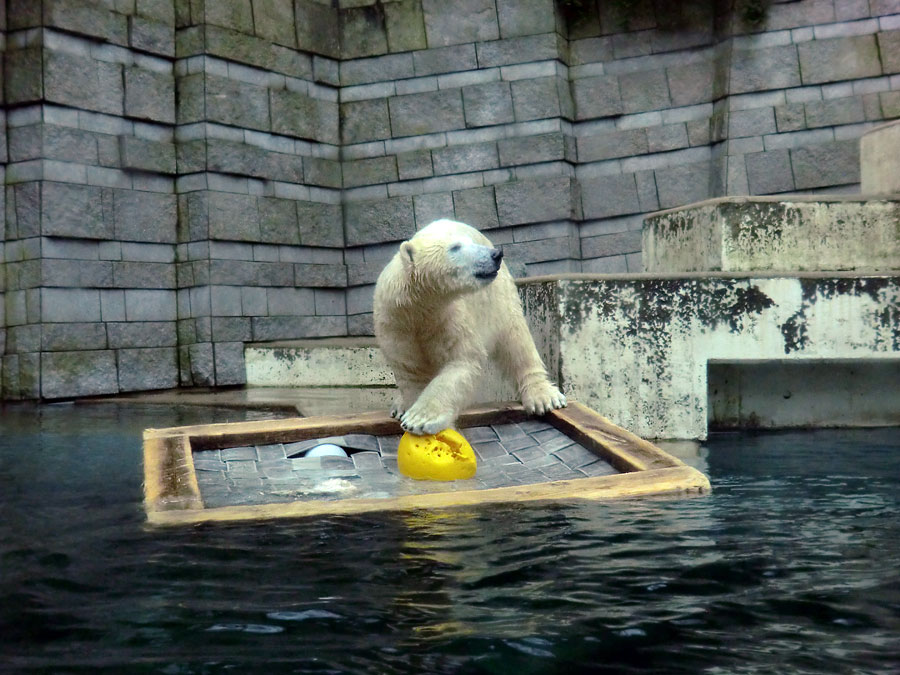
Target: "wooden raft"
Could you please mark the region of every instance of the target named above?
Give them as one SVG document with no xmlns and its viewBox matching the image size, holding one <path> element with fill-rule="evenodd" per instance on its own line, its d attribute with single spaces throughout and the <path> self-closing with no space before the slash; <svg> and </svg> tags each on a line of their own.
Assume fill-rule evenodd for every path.
<svg viewBox="0 0 900 675">
<path fill-rule="evenodd" d="M 711 488 L 707 476 L 575 401 L 566 408 L 553 411 L 541 418 L 619 470 L 619 474 L 504 487 L 398 496 L 378 499 L 347 498 L 338 500 L 309 499 L 300 501 L 205 508 L 194 467 L 193 451 L 293 442 L 316 438 L 361 433 L 383 436 L 401 433 L 398 422 L 381 412 L 342 416 L 329 416 L 189 426 L 144 430 L 145 506 L 150 523 L 162 525 L 188 524 L 209 521 L 223 521 L 356 514 L 367 512 L 449 508 L 499 502 L 601 500 L 665 494 L 707 493 Z M 522 422 L 529 418 L 519 404 L 504 404 L 471 409 L 458 417 L 460 429 L 482 425 Z"/>
</svg>

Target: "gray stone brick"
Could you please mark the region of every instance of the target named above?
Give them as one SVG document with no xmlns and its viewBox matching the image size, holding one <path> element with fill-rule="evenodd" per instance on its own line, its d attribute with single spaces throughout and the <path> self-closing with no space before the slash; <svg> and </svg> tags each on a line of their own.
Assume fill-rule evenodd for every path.
<svg viewBox="0 0 900 675">
<path fill-rule="evenodd" d="M 44 97 L 49 101 L 120 116 L 123 112 L 124 94 L 122 73 L 120 64 L 97 61 L 87 57 L 64 52 L 48 51 L 44 55 Z"/>
<path fill-rule="evenodd" d="M 71 351 L 91 349 L 104 349 L 107 345 L 107 336 L 105 323 L 46 323 L 40 328 L 40 351 Z"/>
<path fill-rule="evenodd" d="M 314 202 L 297 201 L 297 213 L 301 244 L 308 246 L 325 246 L 342 247 L 344 243 L 344 231 L 341 206 L 336 204 L 326 204 Z"/>
<path fill-rule="evenodd" d="M 793 103 L 780 106 L 776 106 L 774 110 L 775 114 L 776 126 L 779 133 L 801 130 L 806 128 L 805 111 L 805 106 L 801 103 Z"/>
<path fill-rule="evenodd" d="M 399 180 L 405 180 L 427 177 L 433 176 L 433 170 L 431 152 L 427 150 L 422 150 L 398 154 L 396 157 L 397 161 Z"/>
<path fill-rule="evenodd" d="M 797 53 L 797 47 L 793 45 L 785 45 L 753 50 L 734 52 L 731 59 L 730 82 L 730 90 L 732 94 L 800 86 L 800 66 Z"/>
<path fill-rule="evenodd" d="M 207 386 L 215 384 L 215 376 L 213 356 L 213 348 L 211 343 L 206 342 L 189 346 L 185 349 L 179 349 L 181 362 L 180 367 L 182 383 L 197 386 Z"/>
<path fill-rule="evenodd" d="M 581 247 L 583 258 L 595 258 L 639 252 L 642 246 L 640 229 L 592 237 L 582 238 Z"/>
<path fill-rule="evenodd" d="M 683 106 L 711 102 L 715 96 L 716 65 L 712 60 L 681 66 L 670 66 L 666 71 L 671 99 L 673 106 Z"/>
<path fill-rule="evenodd" d="M 585 218 L 604 218 L 631 213 L 637 213 L 641 211 L 641 207 L 638 197 L 637 186 L 634 174 L 615 175 L 603 176 L 597 178 L 582 180 L 582 203 Z"/>
<path fill-rule="evenodd" d="M 214 348 L 215 372 L 217 386 L 236 385 L 246 383 L 246 373 L 244 359 L 244 350 L 242 342 L 231 342 L 229 343 L 215 343 Z"/>
<path fill-rule="evenodd" d="M 625 74 L 619 78 L 619 86 L 622 102 L 622 111 L 626 114 L 657 110 L 669 107 L 670 103 L 668 84 L 664 69 Z"/>
<path fill-rule="evenodd" d="M 51 324 L 31 324 L 29 325 L 10 325 L 7 330 L 8 334 L 7 346 L 10 353 L 17 353 L 21 354 L 39 351 L 41 347 L 41 334 L 44 326 Z"/>
<path fill-rule="evenodd" d="M 310 185 L 334 188 L 340 188 L 342 185 L 341 165 L 339 161 L 312 157 L 303 157 L 303 174 L 305 178 L 305 182 Z"/>
<path fill-rule="evenodd" d="M 140 16 L 135 15 L 128 18 L 130 43 L 133 48 L 139 50 L 170 57 L 175 56 L 175 36 L 174 27 L 171 23 L 167 23 Z"/>
<path fill-rule="evenodd" d="M 108 336 L 108 345 L 109 349 L 132 348 L 167 347 L 173 347 L 177 346 L 176 327 L 175 322 L 167 321 L 165 322 L 136 322 L 132 323 L 118 322 L 106 324 L 106 332 Z"/>
<path fill-rule="evenodd" d="M 177 320 L 176 303 L 176 294 L 174 290 L 160 290 L 130 289 L 124 291 L 125 297 L 125 317 L 127 321 L 173 321 Z"/>
<path fill-rule="evenodd" d="M 333 287 L 344 287 L 347 283 L 347 275 L 346 266 L 342 264 L 331 265 L 327 264 L 317 264 L 295 263 L 294 268 L 295 285 L 303 287 L 311 287 L 324 288 Z"/>
<path fill-rule="evenodd" d="M 470 224 L 480 230 L 491 229 L 499 227 L 499 221 L 493 186 L 456 191 L 452 194 L 456 220 Z"/>
<path fill-rule="evenodd" d="M 555 77 L 518 80 L 511 83 L 511 90 L 515 117 L 516 121 L 524 121 L 557 117 L 561 114 L 559 84 L 562 81 Z"/>
<path fill-rule="evenodd" d="M 257 205 L 257 198 L 251 195 L 247 195 L 219 192 L 209 192 L 209 236 L 216 239 L 246 241 L 259 241 L 260 237 L 259 220 Z"/>
<path fill-rule="evenodd" d="M 773 109 L 769 107 L 764 107 L 745 110 L 733 111 L 729 114 L 728 129 L 729 138 L 736 138 L 776 133 L 776 124 Z"/>
<path fill-rule="evenodd" d="M 117 321 L 124 321 L 126 320 L 124 291 L 120 290 L 99 290 L 100 311 L 101 318 L 104 322 Z"/>
<path fill-rule="evenodd" d="M 98 6 L 74 0 L 61 0 L 44 7 L 43 18 L 44 25 L 59 27 L 74 32 L 94 36 L 119 45 L 127 45 L 127 19 L 123 14 L 111 12 L 102 6 Z"/>
<path fill-rule="evenodd" d="M 388 80 L 392 80 L 408 78 L 414 76 L 413 63 L 413 58 L 410 53 L 394 54 L 365 59 L 349 60 L 341 63 L 340 72 L 342 86 L 348 86 Z"/>
<path fill-rule="evenodd" d="M 389 98 L 391 126 L 394 136 L 413 136 L 461 128 L 465 127 L 461 95 L 459 90 L 444 90 Z"/>
<path fill-rule="evenodd" d="M 346 294 L 344 289 L 314 289 L 314 295 L 316 315 L 325 316 L 346 315 L 347 311 Z"/>
<path fill-rule="evenodd" d="M 177 211 L 175 195 L 170 194 L 124 190 L 115 190 L 113 195 L 115 236 L 118 240 L 163 243 L 174 243 L 176 239 Z"/>
<path fill-rule="evenodd" d="M 415 221 L 412 201 L 412 197 L 397 197 L 377 201 L 361 202 L 350 202 L 345 205 L 346 244 L 352 246 L 365 244 L 398 241 L 408 238 L 415 232 Z"/>
<path fill-rule="evenodd" d="M 102 285 L 113 285 L 119 288 L 145 288 L 149 289 L 170 288 L 176 288 L 175 265 L 168 263 L 121 261 L 106 264 L 112 265 L 112 284 L 102 284 Z"/>
<path fill-rule="evenodd" d="M 349 314 L 358 314 L 372 311 L 374 292 L 374 285 L 368 285 L 370 286 L 349 288 L 347 291 L 347 305 Z"/>
<path fill-rule="evenodd" d="M 432 193 L 428 194 L 414 195 L 414 211 L 416 223 L 416 229 L 420 229 L 434 221 L 443 218 L 452 218 L 454 213 L 454 208 L 453 199 L 450 193 Z"/>
<path fill-rule="evenodd" d="M 246 317 L 211 317 L 211 337 L 216 342 L 229 342 L 248 341 L 252 339 L 251 319 Z"/>
<path fill-rule="evenodd" d="M 205 96 L 201 101 L 205 102 L 205 116 L 210 121 L 256 130 L 268 131 L 270 127 L 269 97 L 266 89 L 260 86 L 213 75 L 205 74 L 206 89 Z M 290 103 L 300 104 L 305 95 L 287 96 L 293 92 L 272 92 L 273 105 L 278 104 L 278 115 L 273 112 L 272 119 L 279 122 L 278 129 L 289 127 L 305 113 L 309 114 L 308 106 L 302 109 L 290 109 Z M 179 123 L 203 119 L 203 111 L 196 116 L 183 114 L 179 111 Z M 194 94 L 189 90 L 183 94 L 190 96 Z M 284 114 L 289 115 L 286 120 L 280 118 Z"/>
<path fill-rule="evenodd" d="M 306 288 L 268 288 L 267 292 L 269 315 L 274 316 L 306 316 L 315 314 L 315 304 L 313 290 Z"/>
<path fill-rule="evenodd" d="M 176 169 L 175 158 L 175 149 L 174 144 L 142 139 L 130 136 L 123 136 L 119 137 L 120 145 L 120 155 L 123 168 L 167 174 L 174 174 Z"/>
<path fill-rule="evenodd" d="M 545 221 L 569 219 L 577 215 L 575 200 L 577 195 L 569 177 L 552 177 L 541 179 L 511 182 L 494 186 L 500 224 L 503 226 Z"/>
<path fill-rule="evenodd" d="M 388 47 L 390 52 L 402 52 L 426 48 L 427 44 L 424 23 L 424 16 L 421 4 L 418 0 L 401 0 L 397 2 L 388 3 L 383 6 Z"/>
<path fill-rule="evenodd" d="M 648 149 L 650 153 L 672 151 L 689 146 L 689 142 L 685 124 L 669 124 L 656 127 L 647 128 L 647 139 Z"/>
<path fill-rule="evenodd" d="M 348 331 L 348 335 L 353 336 L 374 336 L 374 325 L 372 312 L 363 314 L 351 315 L 347 317 Z"/>
<path fill-rule="evenodd" d="M 533 136 L 526 136 L 514 138 L 503 139 L 498 142 L 499 157 L 501 166 L 511 166 L 561 160 L 565 159 L 565 141 L 562 133 L 552 133 Z"/>
<path fill-rule="evenodd" d="M 482 84 L 468 86 L 462 88 L 466 126 L 475 127 L 509 123 L 515 120 L 509 82 L 490 82 Z"/>
<path fill-rule="evenodd" d="M 365 142 L 390 138 L 391 130 L 387 99 L 378 98 L 368 100 L 348 102 L 340 104 L 341 126 L 341 131 L 343 142 L 349 144 Z"/>
<path fill-rule="evenodd" d="M 265 341 L 346 335 L 346 317 L 340 316 L 303 316 L 301 317 L 253 317 L 253 341 Z"/>
<path fill-rule="evenodd" d="M 883 70 L 885 74 L 900 73 L 900 30 L 892 30 L 878 33 L 877 38 L 881 61 Z"/>
<path fill-rule="evenodd" d="M 416 76 L 425 76 L 451 72 L 469 71 L 478 68 L 475 47 L 471 44 L 463 44 L 458 46 L 435 48 L 414 52 L 414 68 Z"/>
<path fill-rule="evenodd" d="M 177 352 L 174 348 L 165 348 L 121 349 L 117 351 L 118 363 L 118 382 L 120 391 L 138 391 L 174 388 L 178 386 L 178 375 Z"/>
<path fill-rule="evenodd" d="M 203 13 L 202 17 L 206 22 L 241 32 L 252 34 L 253 30 L 253 16 L 251 3 L 241 0 L 222 0 L 212 3 L 204 3 L 199 11 Z M 193 6 L 191 11 L 195 13 L 199 7 Z"/>
<path fill-rule="evenodd" d="M 41 285 L 52 287 L 73 287 L 77 288 L 94 287 L 109 287 L 113 285 L 113 276 L 112 263 L 104 261 L 66 260 L 43 260 L 41 264 Z"/>
<path fill-rule="evenodd" d="M 619 79 L 613 75 L 603 75 L 576 80 L 572 87 L 576 119 L 581 120 L 606 117 L 621 114 L 623 110 L 619 86 Z"/>
<path fill-rule="evenodd" d="M 310 97 L 304 94 L 287 90 L 272 90 L 271 98 L 272 132 L 312 139 L 327 143 L 335 144 L 339 143 L 338 124 L 338 107 L 336 103 Z"/>
<path fill-rule="evenodd" d="M 550 60 L 559 58 L 559 47 L 556 34 L 551 31 L 541 35 L 533 35 L 476 44 L 479 68 L 496 67 L 520 63 Z"/>
<path fill-rule="evenodd" d="M 383 183 L 394 182 L 398 180 L 397 162 L 395 156 L 385 156 L 344 162 L 342 167 L 344 187 L 355 187 Z"/>
<path fill-rule="evenodd" d="M 257 203 L 259 215 L 260 241 L 268 243 L 273 243 L 299 245 L 300 241 L 296 204 L 293 200 L 274 198 L 259 198 Z"/>
<path fill-rule="evenodd" d="M 655 173 L 660 208 L 669 208 L 703 200 L 710 197 L 710 167 L 707 161 L 677 166 L 657 169 Z"/>
<path fill-rule="evenodd" d="M 496 0 L 501 37 L 506 38 L 516 36 L 555 32 L 556 28 L 555 6 L 552 0 Z"/>
<path fill-rule="evenodd" d="M 107 350 L 47 352 L 41 355 L 40 374 L 40 396 L 50 399 L 114 393 L 118 392 L 117 372 L 115 352 Z"/>
<path fill-rule="evenodd" d="M 422 0 L 428 47 L 433 47 L 494 40 L 500 37 L 496 8 L 493 0 L 460 0 L 451 4 L 441 0 Z"/>
<path fill-rule="evenodd" d="M 330 5 L 326 5 L 310 0 L 296 0 L 294 4 L 298 44 L 298 48 L 336 58 L 340 56 L 340 37 L 337 10 Z"/>
<path fill-rule="evenodd" d="M 577 138 L 578 161 L 583 162 L 589 162 L 648 153 L 647 130 L 642 128 L 610 132 Z"/>
<path fill-rule="evenodd" d="M 295 22 L 294 15 L 293 0 L 253 0 L 253 10 L 254 28 L 257 35 L 273 42 L 291 47 L 296 47 L 296 37 L 294 28 Z"/>
<path fill-rule="evenodd" d="M 435 175 L 441 175 L 481 171 L 498 167 L 497 145 L 493 142 L 452 146 L 432 150 L 432 158 Z"/>
<path fill-rule="evenodd" d="M 41 320 L 45 323 L 66 323 L 97 322 L 101 320 L 99 291 L 95 289 L 81 289 L 43 288 L 41 292 Z"/>
<path fill-rule="evenodd" d="M 104 219 L 103 200 L 103 192 L 101 188 L 44 181 L 41 188 L 41 231 L 43 235 L 67 236 L 104 239 L 112 237 L 112 223 Z M 19 223 L 21 236 L 21 217 Z"/>
<path fill-rule="evenodd" d="M 862 97 L 847 97 L 838 99 L 810 102 L 805 105 L 805 111 L 806 127 L 813 128 L 858 123 L 867 120 L 863 104 Z"/>
<path fill-rule="evenodd" d="M 241 298 L 241 309 L 242 315 L 246 317 L 255 316 L 263 316 L 268 315 L 266 288 L 261 287 L 249 286 L 240 288 Z"/>
<path fill-rule="evenodd" d="M 29 48 L 17 50 L 10 50 L 5 54 L 4 65 L 4 89 L 6 103 L 15 104 L 41 100 L 43 93 L 43 73 L 42 60 L 43 56 L 41 48 Z"/>
<path fill-rule="evenodd" d="M 125 67 L 124 72 L 124 106 L 126 115 L 158 122 L 171 124 L 175 122 L 175 86 L 174 78 L 169 74 L 153 72 L 145 69 L 134 67 Z"/>
<path fill-rule="evenodd" d="M 211 312 L 213 316 L 234 316 L 238 317 L 243 316 L 240 287 L 236 286 L 211 286 L 210 293 Z"/>
<path fill-rule="evenodd" d="M 387 40 L 384 22 L 384 14 L 381 9 L 371 6 L 352 7 L 340 10 L 339 14 L 341 37 L 341 52 L 343 57 L 350 59 L 387 53 Z"/>
<path fill-rule="evenodd" d="M 857 183 L 860 179 L 859 156 L 859 145 L 857 140 L 850 140 L 792 149 L 790 154 L 796 190 Z"/>
<path fill-rule="evenodd" d="M 875 35 L 861 35 L 851 37 L 809 41 L 797 45 L 803 84 L 813 84 L 878 76 L 882 72 Z"/>
</svg>

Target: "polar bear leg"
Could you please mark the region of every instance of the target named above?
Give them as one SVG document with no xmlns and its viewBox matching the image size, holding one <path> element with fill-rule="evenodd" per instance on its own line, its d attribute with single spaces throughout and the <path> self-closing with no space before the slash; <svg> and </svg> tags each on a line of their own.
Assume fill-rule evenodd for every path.
<svg viewBox="0 0 900 675">
<path fill-rule="evenodd" d="M 449 362 L 428 385 L 414 403 L 401 417 L 401 424 L 404 429 L 416 435 L 435 434 L 453 425 L 461 408 L 468 400 L 479 371 L 478 365 L 464 360 Z"/>
<path fill-rule="evenodd" d="M 542 361 L 523 317 L 516 317 L 505 339 L 497 347 L 497 358 L 502 368 L 516 382 L 523 406 L 528 414 L 541 415 L 555 409 L 565 407 L 567 403 L 564 395 L 549 381 Z"/>
</svg>

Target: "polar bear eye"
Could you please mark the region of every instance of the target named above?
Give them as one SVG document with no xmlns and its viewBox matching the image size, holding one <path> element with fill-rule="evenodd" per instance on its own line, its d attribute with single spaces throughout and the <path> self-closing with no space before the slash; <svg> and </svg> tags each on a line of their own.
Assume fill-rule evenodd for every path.
<svg viewBox="0 0 900 675">
<path fill-rule="evenodd" d="M 449 249 L 450 252 L 457 252 L 461 249 L 462 245 L 460 243 L 456 243 L 452 245 L 451 245 Z"/>
</svg>

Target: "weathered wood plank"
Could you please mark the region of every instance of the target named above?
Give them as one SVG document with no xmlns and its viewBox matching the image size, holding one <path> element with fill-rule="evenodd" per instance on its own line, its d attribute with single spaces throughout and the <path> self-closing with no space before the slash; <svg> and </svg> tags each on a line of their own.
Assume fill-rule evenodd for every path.
<svg viewBox="0 0 900 675">
<path fill-rule="evenodd" d="M 144 435 L 144 455 L 145 481 L 144 485 L 145 507 L 148 513 L 190 509 L 203 509 L 203 503 L 194 467 L 190 442 L 186 435 L 158 437 Z"/>
<path fill-rule="evenodd" d="M 630 472 L 684 466 L 683 462 L 663 451 L 651 443 L 614 424 L 594 411 L 575 401 L 571 401 L 567 408 L 552 411 L 547 417 L 551 423 L 571 438 L 596 452 L 616 469 L 623 472 Z"/>
<path fill-rule="evenodd" d="M 632 472 L 619 475 L 479 490 L 412 495 L 383 499 L 352 499 L 332 501 L 313 500 L 276 504 L 224 507 L 191 511 L 157 511 L 149 514 L 150 523 L 162 525 L 171 525 L 215 521 L 258 520 L 333 515 L 348 515 L 379 511 L 402 511 L 424 509 L 446 509 L 505 502 L 568 501 L 622 499 L 650 495 L 703 493 L 711 488 L 705 475 L 689 466 L 684 465 L 676 467 Z"/>
</svg>

